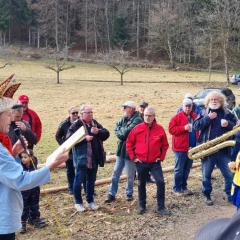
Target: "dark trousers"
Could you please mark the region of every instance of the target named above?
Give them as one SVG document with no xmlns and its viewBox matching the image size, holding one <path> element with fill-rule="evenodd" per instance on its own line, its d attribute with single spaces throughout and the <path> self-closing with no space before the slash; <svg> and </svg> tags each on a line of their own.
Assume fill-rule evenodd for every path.
<svg viewBox="0 0 240 240">
<path fill-rule="evenodd" d="M 66 164 L 67 182 L 68 180 L 68 189 L 69 191 L 73 191 L 73 186 L 75 175 L 75 169 L 73 165 L 73 162 L 72 155 L 69 155 L 69 159 L 65 162 Z"/>
<path fill-rule="evenodd" d="M 11 233 L 9 234 L 0 234 L 0 240 L 15 240 L 15 233 Z"/>
<path fill-rule="evenodd" d="M 136 163 L 136 167 L 138 174 L 138 190 L 139 206 L 143 208 L 146 208 L 146 186 L 147 176 L 149 172 L 151 173 L 155 180 L 157 187 L 157 200 L 158 210 L 166 208 L 165 207 L 165 186 L 163 174 L 161 165 L 160 161 L 152 163 L 141 162 L 143 163 L 138 162 Z"/>
<path fill-rule="evenodd" d="M 33 219 L 33 220 L 40 217 L 39 204 L 40 187 L 34 187 L 36 188 L 20 192 L 22 193 L 23 201 L 23 211 L 22 215 L 21 220 L 25 222 L 26 221 L 29 219 Z"/>
</svg>

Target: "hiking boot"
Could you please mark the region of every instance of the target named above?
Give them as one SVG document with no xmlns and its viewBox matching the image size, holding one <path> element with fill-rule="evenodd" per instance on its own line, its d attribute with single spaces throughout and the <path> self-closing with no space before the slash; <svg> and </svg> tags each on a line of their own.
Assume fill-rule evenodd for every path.
<svg viewBox="0 0 240 240">
<path fill-rule="evenodd" d="M 142 207 L 140 207 L 138 213 L 139 214 L 144 214 L 146 212 L 146 208 Z"/>
<path fill-rule="evenodd" d="M 22 234 L 26 233 L 26 222 L 22 222 L 22 228 L 20 230 L 21 235 Z"/>
<path fill-rule="evenodd" d="M 205 193 L 204 195 L 204 199 L 205 203 L 209 206 L 213 205 L 213 201 L 211 200 L 210 193 Z"/>
<path fill-rule="evenodd" d="M 83 212 L 86 210 L 83 205 L 84 204 L 75 204 L 75 208 L 78 210 L 76 211 Z"/>
<path fill-rule="evenodd" d="M 169 216 L 171 215 L 171 212 L 167 210 L 164 208 L 165 209 L 161 209 L 157 211 L 158 213 L 162 215 Z"/>
<path fill-rule="evenodd" d="M 100 207 L 94 202 L 90 203 L 86 203 L 86 207 L 89 208 L 93 209 L 91 210 L 96 210 Z"/>
<path fill-rule="evenodd" d="M 133 196 L 131 195 L 126 195 L 126 200 L 128 201 L 132 201 L 133 200 Z"/>
<path fill-rule="evenodd" d="M 45 221 L 43 219 L 37 218 L 35 219 L 28 219 L 28 224 L 32 225 L 37 228 L 41 228 L 45 227 Z"/>
<path fill-rule="evenodd" d="M 107 203 L 111 203 L 111 202 L 115 201 L 115 196 L 113 196 L 110 194 L 108 194 L 108 195 L 104 202 Z"/>
</svg>

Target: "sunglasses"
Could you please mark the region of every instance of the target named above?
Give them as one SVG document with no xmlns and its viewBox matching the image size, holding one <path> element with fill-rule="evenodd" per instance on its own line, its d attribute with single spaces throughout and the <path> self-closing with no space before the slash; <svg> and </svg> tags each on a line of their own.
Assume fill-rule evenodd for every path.
<svg viewBox="0 0 240 240">
<path fill-rule="evenodd" d="M 78 114 L 78 112 L 73 112 L 70 114 L 74 115 Z"/>
</svg>

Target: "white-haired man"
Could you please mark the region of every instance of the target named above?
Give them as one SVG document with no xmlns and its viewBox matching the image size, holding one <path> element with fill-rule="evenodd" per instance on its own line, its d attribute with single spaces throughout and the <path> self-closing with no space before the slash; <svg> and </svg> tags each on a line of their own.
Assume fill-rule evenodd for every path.
<svg viewBox="0 0 240 240">
<path fill-rule="evenodd" d="M 199 145 L 217 138 L 228 132 L 228 131 L 232 130 L 236 123 L 236 119 L 232 113 L 224 108 L 224 104 L 226 100 L 225 96 L 221 92 L 211 91 L 204 99 L 206 109 L 199 114 L 197 118 L 193 123 L 193 128 L 196 130 L 200 130 L 200 134 L 196 144 Z M 210 155 L 205 157 L 201 159 L 202 165 L 202 191 L 204 195 L 205 199 L 205 203 L 208 205 L 212 205 L 213 203 L 210 196 L 212 191 L 211 175 L 215 166 L 216 165 L 220 170 L 225 180 L 225 192 L 229 201 L 231 201 L 231 187 L 233 176 L 231 172 L 228 167 L 228 164 L 230 160 L 230 152 L 228 146 Z"/>
</svg>

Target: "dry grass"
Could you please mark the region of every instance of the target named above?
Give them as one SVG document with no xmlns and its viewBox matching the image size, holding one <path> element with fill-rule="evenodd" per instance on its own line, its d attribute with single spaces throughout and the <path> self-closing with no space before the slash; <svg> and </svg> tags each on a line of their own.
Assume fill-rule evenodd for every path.
<svg viewBox="0 0 240 240">
<path fill-rule="evenodd" d="M 174 115 L 182 100 L 184 95 L 188 92 L 195 94 L 204 86 L 225 86 L 224 73 L 217 73 L 213 74 L 211 83 L 207 83 L 208 77 L 207 72 L 182 72 L 162 71 L 158 69 L 134 69 L 124 76 L 124 85 L 120 86 L 120 78 L 118 74 L 105 66 L 99 65 L 81 64 L 76 68 L 61 73 L 61 84 L 56 85 L 55 74 L 44 68 L 42 62 L 18 62 L 12 66 L 1 70 L 1 78 L 4 79 L 14 73 L 18 82 L 23 82 L 15 97 L 24 93 L 30 96 L 30 107 L 36 110 L 42 119 L 43 127 L 43 133 L 41 141 L 35 148 L 35 152 L 40 162 L 45 162 L 46 157 L 58 146 L 55 140 L 55 132 L 60 122 L 67 117 L 67 110 L 71 105 L 79 106 L 86 103 L 92 105 L 95 118 L 110 131 L 111 135 L 104 145 L 107 152 L 114 152 L 117 140 L 113 133 L 114 125 L 123 114 L 120 104 L 128 100 L 132 100 L 138 103 L 143 100 L 148 102 L 157 110 L 157 120 L 166 130 L 171 145 L 171 137 L 167 131 L 169 119 Z M 188 222 L 191 217 L 202 212 L 207 213 L 200 197 L 201 180 L 199 177 L 201 169 L 193 169 L 189 181 L 190 188 L 196 192 L 191 198 L 176 199 L 171 195 L 172 179 L 172 173 L 165 174 L 166 182 L 166 205 L 173 212 L 173 216 L 169 218 L 160 218 L 154 213 L 156 204 L 154 185 L 148 185 L 148 211 L 146 215 L 142 216 L 137 215 L 137 188 L 135 187 L 135 200 L 132 204 L 125 202 L 124 183 L 121 183 L 117 197 L 117 201 L 111 205 L 104 205 L 104 201 L 109 185 L 97 187 L 97 195 L 96 202 L 101 205 L 101 209 L 96 212 L 76 213 L 73 207 L 73 198 L 65 192 L 49 195 L 50 204 L 46 197 L 42 196 L 41 201 L 41 208 L 42 216 L 48 221 L 48 227 L 38 230 L 28 227 L 28 233 L 24 235 L 18 235 L 16 239 L 154 239 L 175 239 L 170 237 L 175 228 L 178 232 L 174 235 L 179 239 L 190 239 L 196 229 L 204 220 L 203 216 L 196 224 Z M 55 186 L 66 185 L 66 176 L 64 170 L 56 170 L 52 175 L 51 183 L 44 185 L 44 188 Z M 217 191 L 215 192 L 216 200 L 222 209 L 228 208 L 232 211 L 222 197 L 222 183 L 216 182 Z M 110 177 L 113 169 L 113 162 L 98 170 L 98 179 Z M 170 147 L 163 167 L 173 165 L 173 155 Z M 180 229 L 188 230 L 188 226 L 178 227 L 186 222 L 192 226 L 185 238 Z M 57 220 L 61 223 L 58 229 L 50 203 L 56 211 Z M 239 102 L 238 87 L 230 86 L 236 95 L 237 102 Z M 60 229 L 65 231 L 68 237 L 64 236 Z M 213 207 L 211 211 L 217 211 L 217 207 Z"/>
</svg>

